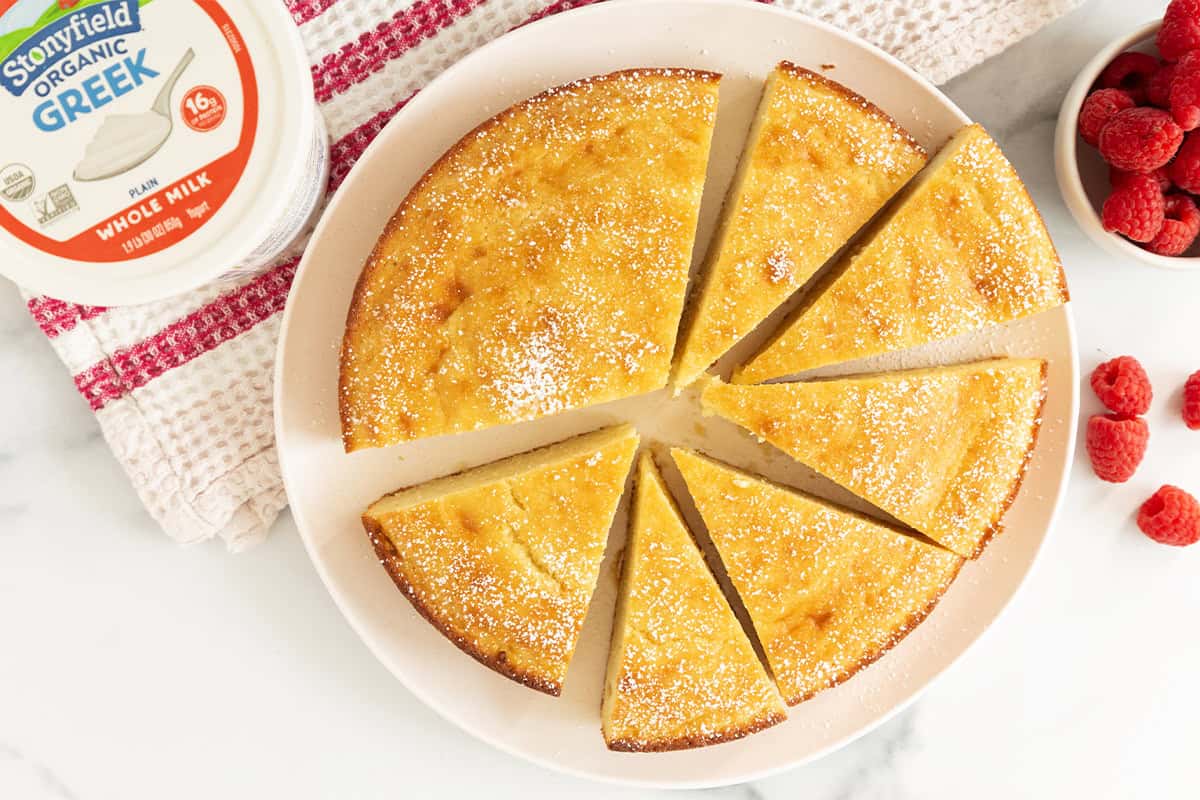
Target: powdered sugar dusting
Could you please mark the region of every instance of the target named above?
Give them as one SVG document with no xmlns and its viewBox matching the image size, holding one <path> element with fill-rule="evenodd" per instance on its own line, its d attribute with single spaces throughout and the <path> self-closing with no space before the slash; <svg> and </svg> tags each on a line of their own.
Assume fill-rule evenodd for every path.
<svg viewBox="0 0 1200 800">
<path fill-rule="evenodd" d="M 366 512 L 380 530 L 372 534 L 386 567 L 417 608 L 461 648 L 498 670 L 543 689 L 556 689 L 562 682 L 593 592 L 610 527 L 637 442 L 629 435 L 600 449 L 563 459 L 554 447 L 524 472 L 477 485 L 469 474 L 462 476 L 469 484 L 415 505 L 390 508 L 386 499 Z"/>
<path fill-rule="evenodd" d="M 623 586 L 623 617 L 618 618 L 605 700 L 604 733 L 611 747 L 634 750 L 695 746 L 742 736 L 783 719 L 782 703 L 682 521 L 669 500 L 653 466 L 644 461 L 640 469 Z"/>
<path fill-rule="evenodd" d="M 738 382 L 758 382 L 822 366 L 937 341 L 989 325 L 1024 317 L 1059 305 L 1068 299 L 1058 257 L 1038 212 L 1018 176 L 995 143 L 979 126 L 970 126 L 953 139 L 885 221 L 864 244 L 833 267 L 824 290 L 816 289 L 799 317 L 737 374 Z"/>
<path fill-rule="evenodd" d="M 782 693 L 793 704 L 845 679 L 904 637 L 922 619 L 956 575 L 963 559 L 855 514 L 762 481 L 685 450 L 673 453 L 725 566 L 752 619 Z"/>
<path fill-rule="evenodd" d="M 879 374 L 847 379 L 752 386 L 711 385 L 704 393 L 704 406 L 726 417 L 964 557 L 973 555 L 993 531 L 1018 485 L 1040 421 L 1039 416 L 1044 394 L 1042 361 L 1024 359 L 1003 359 L 959 366 Z"/>
<path fill-rule="evenodd" d="M 510 109 L 466 136 L 421 181 L 392 220 L 369 263 L 354 306 L 343 351 L 341 397 L 346 440 L 352 447 L 372 446 L 528 419 L 658 389 L 665 384 L 683 301 L 716 107 L 716 76 L 684 70 L 632 70 L 561 86 Z"/>
<path fill-rule="evenodd" d="M 687 332 L 678 382 L 690 382 L 801 287 L 925 162 L 925 153 L 890 117 L 839 84 L 784 63 L 775 70 L 767 88 L 735 182 L 725 205 L 721 227 L 707 254 L 705 281 Z"/>
</svg>

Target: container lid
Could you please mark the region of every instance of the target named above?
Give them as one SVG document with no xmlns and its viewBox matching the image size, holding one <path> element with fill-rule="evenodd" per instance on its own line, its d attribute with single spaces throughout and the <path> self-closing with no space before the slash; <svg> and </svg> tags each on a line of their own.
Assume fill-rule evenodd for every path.
<svg viewBox="0 0 1200 800">
<path fill-rule="evenodd" d="M 0 0 L 0 114 L 5 121 L 4 147 L 0 150 L 0 271 L 27 289 L 78 302 L 107 306 L 143 302 L 186 291 L 238 266 L 288 215 L 289 200 L 304 177 L 318 121 L 312 98 L 312 79 L 297 30 L 280 3 L 251 0 Z"/>
</svg>

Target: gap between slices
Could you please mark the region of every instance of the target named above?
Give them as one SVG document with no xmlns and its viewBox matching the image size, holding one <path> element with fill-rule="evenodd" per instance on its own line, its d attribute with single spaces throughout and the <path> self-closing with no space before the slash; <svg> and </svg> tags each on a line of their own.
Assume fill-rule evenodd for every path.
<svg viewBox="0 0 1200 800">
<path fill-rule="evenodd" d="M 805 296 L 799 307 L 748 362 L 734 372 L 733 383 L 758 383 L 828 365 L 912 347 L 1045 311 L 1070 299 L 1059 258 L 1038 211 L 1015 170 L 982 126 L 968 125 L 959 131 L 870 227 L 850 253 L 844 254 Z"/>
<path fill-rule="evenodd" d="M 640 456 L 616 612 L 602 705 L 602 731 L 609 749 L 628 751 L 661 751 L 703 746 L 740 738 L 781 722 L 786 716 L 784 704 L 716 582 L 648 453 Z"/>
<path fill-rule="evenodd" d="M 639 69 L 593 77 L 561 86 L 511 107 L 469 133 L 436 162 L 410 192 L 383 232 L 359 279 L 348 316 L 340 363 L 339 402 L 344 448 L 349 451 L 528 420 L 649 392 L 666 386 L 685 296 L 716 111 L 719 75 L 688 69 Z"/>
<path fill-rule="evenodd" d="M 886 114 L 834 82 L 783 61 L 772 74 L 680 333 L 690 256 L 715 116 L 717 75 L 678 68 L 633 70 L 573 82 L 516 105 L 469 133 L 421 179 L 392 219 L 358 282 L 343 345 L 338 397 L 346 451 L 532 419 L 663 388 L 669 374 L 679 393 L 817 273 L 816 287 L 733 382 L 764 380 L 916 344 L 1049 308 L 1068 299 L 1053 246 L 1017 175 L 982 128 L 966 126 L 822 274 L 818 270 L 924 164 L 925 154 Z M 1039 428 L 1046 364 L 1032 359 L 1007 360 L 805 383 L 739 386 L 704 379 L 703 411 L 723 415 L 947 548 L 687 451 L 672 451 L 787 702 L 794 704 L 849 677 L 902 638 L 931 610 L 965 558 L 979 555 L 1018 489 Z M 381 562 L 413 606 L 458 647 L 501 674 L 551 695 L 560 694 L 639 438 L 628 424 L 595 432 L 389 495 L 371 506 L 362 519 Z M 727 741 L 783 721 L 782 700 L 686 527 L 650 456 L 642 454 L 613 630 L 601 725 L 610 749 L 668 750 Z M 797 148 L 773 150 L 785 99 L 798 120 L 827 114 L 860 135 L 798 140 Z M 734 529 L 738 518 L 754 531 L 784 519 L 783 535 L 761 538 L 757 554 Z M 790 151 L 835 167 L 830 177 L 810 163 L 770 167 Z M 751 206 L 789 205 L 765 223 Z M 818 560 L 834 572 L 826 582 L 811 580 Z M 761 184 L 767 176 L 791 183 L 777 192 Z M 593 225 L 571 223 L 584 206 Z M 710 659 L 699 672 L 677 666 Z M 715 670 L 725 683 L 697 679 Z M 633 271 L 603 272 L 622 262 Z"/>
<path fill-rule="evenodd" d="M 942 545 L 965 557 L 977 557 L 1000 526 L 1000 519 L 1017 494 L 1040 427 L 1045 394 L 1045 361 L 1007 358 L 945 367 L 882 373 L 818 381 L 739 386 L 714 380 L 702 391 L 703 412 L 720 415 L 742 427 Z"/>
<path fill-rule="evenodd" d="M 640 438 L 631 426 L 624 425 L 587 434 L 383 497 L 367 509 L 362 520 L 377 554 L 393 580 L 419 613 L 463 651 L 507 677 L 551 695 L 558 696 L 596 585 L 609 533 Z"/>
<path fill-rule="evenodd" d="M 963 558 L 877 521 L 806 494 L 777 485 L 691 451 L 675 449 L 671 452 L 735 589 L 746 608 L 780 691 L 791 706 L 847 679 L 895 645 L 926 617 L 963 565 Z"/>
<path fill-rule="evenodd" d="M 769 76 L 739 164 L 689 306 L 671 379 L 677 391 L 687 386 L 796 292 L 926 163 L 926 152 L 886 113 L 838 83 L 784 61 Z"/>
</svg>

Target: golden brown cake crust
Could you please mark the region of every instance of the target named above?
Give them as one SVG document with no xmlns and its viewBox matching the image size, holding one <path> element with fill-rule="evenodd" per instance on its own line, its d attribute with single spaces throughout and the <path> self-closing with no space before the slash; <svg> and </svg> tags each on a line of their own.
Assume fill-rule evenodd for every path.
<svg viewBox="0 0 1200 800">
<path fill-rule="evenodd" d="M 753 622 L 775 678 L 789 705 L 794 705 L 848 679 L 903 640 L 930 613 L 964 564 L 962 557 L 890 525 L 748 473 L 701 454 L 675 448 L 672 453 L 731 580 Z"/>
<path fill-rule="evenodd" d="M 784 60 L 778 64 L 778 68 L 791 74 L 818 83 L 843 96 L 851 102 L 862 107 L 878 119 L 886 123 L 914 149 L 923 154 L 927 151 L 892 116 L 869 100 L 860 95 L 839 82 L 819 73 L 797 65 L 792 62 Z"/>
<path fill-rule="evenodd" d="M 964 562 L 960 562 L 947 577 L 945 583 L 937 593 L 933 595 L 925 606 L 910 616 L 901 633 L 892 638 L 880 647 L 866 654 L 856 663 L 831 679 L 825 686 L 787 699 L 788 706 L 793 706 L 810 699 L 820 692 L 837 686 L 847 681 L 863 669 L 867 668 L 900 643 L 928 617 L 936 607 L 959 573 Z"/>
<path fill-rule="evenodd" d="M 744 387 L 712 381 L 702 394 L 705 411 L 719 413 L 839 483 L 890 514 L 964 557 L 976 557 L 1000 528 L 1002 516 L 1018 494 L 1039 432 L 1046 395 L 1046 365 L 1043 360 L 1006 358 L 943 367 Z"/>
<path fill-rule="evenodd" d="M 958 132 L 870 226 L 853 249 L 842 256 L 817 282 L 794 312 L 749 361 L 735 371 L 732 383 L 758 383 L 820 367 L 920 345 L 1046 311 L 1070 300 L 1061 260 L 1025 184 L 992 138 L 978 125 L 967 125 Z"/>
<path fill-rule="evenodd" d="M 485 666 L 525 686 L 555 697 L 561 695 L 561 684 L 520 670 L 506 660 L 482 651 L 475 647 L 473 643 L 450 628 L 430 607 L 425 604 L 404 575 L 395 546 L 375 521 L 364 516 L 362 520 L 370 541 L 380 562 L 398 588 L 410 602 L 415 610 L 445 637 L 461 650 Z"/>
<path fill-rule="evenodd" d="M 923 148 L 890 115 L 841 84 L 788 62 L 779 63 L 769 77 L 716 226 L 693 290 L 673 367 L 672 382 L 677 391 L 686 387 L 759 325 L 799 289 L 920 170 L 928 158 Z"/>
<path fill-rule="evenodd" d="M 680 68 L 630 69 L 571 82 L 525 100 L 480 124 L 444 153 L 413 187 L 385 227 L 356 284 L 348 314 L 339 365 L 338 401 L 345 451 L 536 418 L 545 414 L 655 390 L 666 384 L 683 304 L 716 107 L 718 73 Z M 663 167 L 641 167 L 654 175 L 629 189 L 636 203 L 625 226 L 630 232 L 660 225 L 650 255 L 639 249 L 640 275 L 621 291 L 628 315 L 598 313 L 588 326 L 572 323 L 571 308 L 543 307 L 512 296 L 513 308 L 496 308 L 496 320 L 478 319 L 476 327 L 453 334 L 473 346 L 445 377 L 439 373 L 464 344 L 439 339 L 438 351 L 427 340 L 477 295 L 488 298 L 471 306 L 478 309 L 505 292 L 484 282 L 460 281 L 457 264 L 445 274 L 425 276 L 418 309 L 400 324 L 420 327 L 396 339 L 377 332 L 383 324 L 372 319 L 386 302 L 379 297 L 391 287 L 383 280 L 403 246 L 402 230 L 407 217 L 430 210 L 420 204 L 458 166 L 466 151 L 488 137 L 503 138 L 509 121 L 523 118 L 526 129 L 539 129 L 533 110 L 591 91 L 619 91 L 623 82 L 641 85 L 647 96 L 629 101 L 634 108 L 658 101 L 674 103 L 671 113 L 644 114 L 630 123 L 651 129 L 642 141 L 605 144 L 613 153 L 587 143 L 579 149 L 607 165 L 643 151 L 662 156 Z M 548 358 L 546 339 L 563 340 L 568 351 L 554 355 L 564 363 L 534 364 L 536 375 L 506 373 L 501 367 L 517 357 L 488 361 L 477 330 L 499 329 L 500 320 L 516 326 L 510 341 L 483 342 L 499 352 L 505 344 L 531 359 Z M 538 246 L 532 241 L 501 241 L 525 264 L 516 284 L 545 267 L 535 248 L 571 245 L 571 231 L 561 225 Z M 512 197 L 495 198 L 491 206 L 502 210 L 508 200 L 526 207 L 539 195 L 521 166 L 511 174 Z M 515 396 L 490 397 L 484 387 L 463 385 L 491 364 L 491 383 L 533 381 L 508 390 Z M 414 223 L 419 240 L 421 223 L 441 237 L 465 215 L 465 206 L 446 212 L 447 226 L 429 217 Z M 494 242 L 467 238 L 474 243 L 463 259 L 488 259 Z M 508 174 L 492 179 L 491 191 L 505 193 Z M 578 220 L 578 235 L 586 240 L 590 223 Z M 632 257 L 631 243 L 608 249 Z M 388 346 L 398 351 L 394 360 L 380 356 Z M 645 304 L 631 305 L 630 298 L 644 292 Z M 563 372 L 582 371 L 576 379 L 564 379 Z M 674 126 L 671 138 L 657 129 Z M 597 238 L 616 235 L 604 227 Z M 645 87 L 664 86 L 657 96 Z M 584 348 L 578 337 L 597 342 Z M 406 392 L 412 408 L 403 407 Z M 579 248 L 599 247 L 584 241 Z M 663 141 L 673 141 L 669 154 Z M 583 211 L 590 200 L 579 199 Z"/>
<path fill-rule="evenodd" d="M 652 742 L 636 741 L 625 739 L 615 739 L 607 742 L 608 748 L 613 751 L 637 753 L 666 752 L 707 746 L 737 740 L 774 726 L 784 721 L 786 716 L 779 713 L 772 713 L 753 722 L 745 724 L 734 730 L 727 730 L 705 736 L 686 736 Z"/>
<path fill-rule="evenodd" d="M 593 595 L 609 532 L 639 440 L 631 426 L 623 425 L 592 432 L 384 496 L 365 511 L 361 520 L 381 564 L 415 609 L 456 646 L 486 666 L 518 682 L 551 695 L 558 695 Z"/>
<path fill-rule="evenodd" d="M 1048 398 L 1047 384 L 1048 364 L 1042 361 L 1041 380 L 1043 389 L 1035 418 L 1031 427 L 1029 444 L 1017 476 L 1008 495 L 1002 503 L 995 517 L 984 533 L 975 551 L 970 556 L 971 560 L 978 558 L 993 538 L 1003 530 L 1002 520 L 1018 496 L 1035 451 L 1041 430 L 1045 406 Z"/>
<path fill-rule="evenodd" d="M 639 462 L 630 525 L 630 538 L 624 557 L 602 708 L 602 732 L 610 749 L 628 752 L 656 752 L 709 745 L 741 738 L 782 721 L 786 716 L 785 705 L 770 680 L 679 513 L 649 454 L 643 454 Z"/>
</svg>

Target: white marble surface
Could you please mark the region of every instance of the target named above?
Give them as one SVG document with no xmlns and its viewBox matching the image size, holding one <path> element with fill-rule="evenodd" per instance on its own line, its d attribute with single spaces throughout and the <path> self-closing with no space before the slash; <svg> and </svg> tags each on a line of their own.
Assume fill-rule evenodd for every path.
<svg viewBox="0 0 1200 800">
<path fill-rule="evenodd" d="M 233 558 L 215 544 L 180 550 L 155 530 L 102 441 L 97 426 L 9 284 L 0 284 L 0 586 L 0 799 L 113 800 L 257 797 L 323 798 L 462 797 L 667 797 L 665 792 L 618 790 L 566 778 L 509 758 L 468 737 L 423 707 L 385 672 L 350 631 L 322 589 L 286 517 L 265 546 Z M 1157 387 L 1150 455 L 1135 479 L 1119 488 L 1095 481 L 1084 459 L 1076 466 L 1062 518 L 1027 586 L 998 625 L 913 707 L 880 729 L 820 762 L 751 785 L 691 794 L 720 797 L 870 800 L 874 798 L 1195 797 L 1200 786 L 1200 546 L 1184 552 L 1144 540 L 1131 520 L 1138 503 L 1164 481 L 1200 492 L 1200 437 L 1178 423 L 1179 385 L 1200 361 L 1200 275 L 1158 273 L 1112 259 L 1085 239 L 1066 215 L 1053 180 L 1051 142 L 1057 106 L 1074 73 L 1103 42 L 1157 13 L 1163 3 L 1093 0 L 1082 10 L 948 86 L 949 95 L 994 132 L 1026 178 L 1061 249 L 1071 280 L 1084 371 L 1106 357 L 1130 351 L 1143 359 Z M 1098 410 L 1085 394 L 1085 412 Z"/>
</svg>

